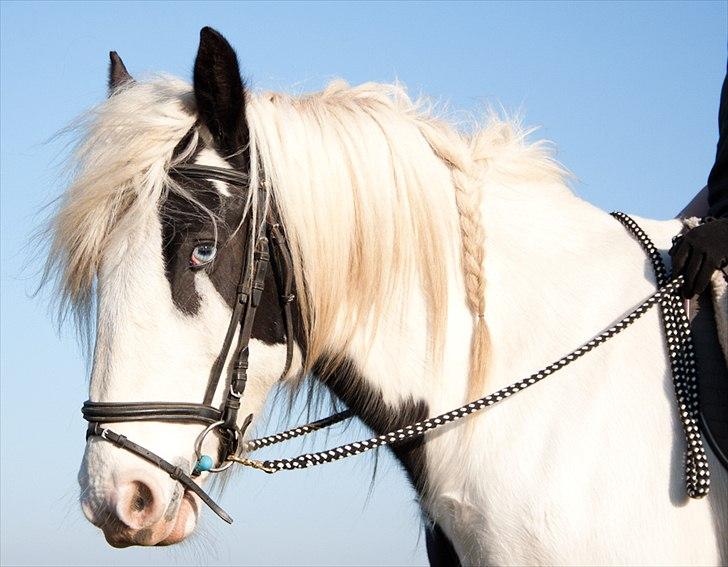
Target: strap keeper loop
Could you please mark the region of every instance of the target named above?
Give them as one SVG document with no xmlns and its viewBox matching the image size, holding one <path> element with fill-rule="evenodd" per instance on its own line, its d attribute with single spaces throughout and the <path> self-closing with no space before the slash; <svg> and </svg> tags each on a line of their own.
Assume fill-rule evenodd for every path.
<svg viewBox="0 0 728 567">
<path fill-rule="evenodd" d="M 106 438 L 107 440 L 111 440 L 114 444 L 121 448 L 125 446 L 127 441 L 127 437 L 121 434 L 116 434 L 114 438 L 113 439 L 109 439 L 108 435 Z M 105 430 L 106 433 L 109 430 Z"/>
<path fill-rule="evenodd" d="M 87 430 L 86 440 L 91 436 L 102 436 L 103 432 L 104 431 L 99 422 L 95 422 L 88 424 L 91 426 Z"/>
</svg>

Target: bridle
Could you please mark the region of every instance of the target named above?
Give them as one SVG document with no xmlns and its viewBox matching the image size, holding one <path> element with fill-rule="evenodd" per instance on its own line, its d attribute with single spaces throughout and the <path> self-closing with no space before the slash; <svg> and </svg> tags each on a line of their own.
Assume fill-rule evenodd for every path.
<svg viewBox="0 0 728 567">
<path fill-rule="evenodd" d="M 281 226 L 271 218 L 263 218 L 257 227 L 251 222 L 251 239 L 247 242 L 232 315 L 221 351 L 213 367 L 202 404 L 161 402 L 85 402 L 82 409 L 83 416 L 89 423 L 86 437 L 98 436 L 156 465 L 193 492 L 227 523 L 233 520 L 192 478 L 206 471 L 220 472 L 237 463 L 271 473 L 283 470 L 302 469 L 356 455 L 378 448 L 422 437 L 425 433 L 442 427 L 496 404 L 552 375 L 620 333 L 658 304 L 662 314 L 677 403 L 686 441 L 685 480 L 687 493 L 692 498 L 702 498 L 709 492 L 710 474 L 698 424 L 697 391 L 693 348 L 689 324 L 678 291 L 684 278 L 680 276 L 671 280 L 656 247 L 633 219 L 622 213 L 612 213 L 642 247 L 652 264 L 659 288 L 620 320 L 574 350 L 535 373 L 483 397 L 452 410 L 374 437 L 316 453 L 303 454 L 293 458 L 260 461 L 244 457 L 243 453 L 271 445 L 321 429 L 352 417 L 351 411 L 347 410 L 315 422 L 260 439 L 244 441 L 243 436 L 253 417 L 248 415 L 240 428 L 237 419 L 246 384 L 252 326 L 261 297 L 269 264 L 277 270 L 281 309 L 285 320 L 287 353 L 283 377 L 287 374 L 292 361 L 293 331 L 291 304 L 294 298 L 291 255 Z M 192 471 L 186 472 L 124 436 L 102 427 L 102 422 L 163 421 L 183 423 L 200 423 L 206 426 L 195 442 L 196 463 Z M 240 186 L 247 186 L 247 176 L 233 170 L 201 165 L 178 165 L 171 172 L 189 179 L 217 180 Z M 239 329 L 230 378 L 224 381 L 227 393 L 220 408 L 210 405 L 219 386 L 234 337 Z M 201 453 L 205 437 L 214 431 L 220 439 L 220 463 L 216 467 L 212 458 Z M 262 191 L 256 188 L 254 198 L 263 203 Z"/>
<path fill-rule="evenodd" d="M 202 403 L 168 402 L 83 402 L 82 415 L 89 423 L 86 437 L 100 437 L 156 465 L 196 494 L 225 521 L 231 523 L 232 519 L 191 478 L 205 472 L 217 473 L 229 468 L 234 462 L 230 457 L 240 461 L 244 448 L 243 437 L 253 418 L 252 413 L 238 426 L 238 416 L 246 386 L 249 361 L 249 345 L 256 314 L 263 293 L 268 267 L 272 266 L 280 293 L 279 302 L 284 321 L 287 353 L 282 377 L 287 374 L 291 366 L 293 353 L 293 334 L 292 303 L 294 299 L 291 255 L 283 231 L 272 215 L 273 210 L 256 222 L 250 221 L 250 237 L 246 243 L 232 314 L 221 350 L 212 368 Z M 192 471 L 185 471 L 125 437 L 102 426 L 104 422 L 159 421 L 181 423 L 199 423 L 205 426 L 194 443 L 196 462 Z M 199 165 L 184 164 L 173 167 L 171 175 L 194 180 L 216 180 L 240 187 L 248 186 L 248 176 L 231 169 Z M 220 462 L 216 465 L 211 457 L 202 453 L 204 440 L 212 432 L 216 433 L 220 442 Z M 221 407 L 212 406 L 212 401 L 222 381 L 225 385 Z M 231 360 L 231 376 L 222 378 L 236 333 L 237 341 Z M 252 198 L 258 201 L 258 211 L 264 211 L 265 197 L 257 187 Z"/>
</svg>

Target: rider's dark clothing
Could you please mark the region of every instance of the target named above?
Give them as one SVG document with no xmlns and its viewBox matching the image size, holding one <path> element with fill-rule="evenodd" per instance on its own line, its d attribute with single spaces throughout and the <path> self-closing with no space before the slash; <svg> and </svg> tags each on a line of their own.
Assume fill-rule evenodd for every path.
<svg viewBox="0 0 728 567">
<path fill-rule="evenodd" d="M 719 115 L 719 140 L 717 146 L 715 162 L 708 178 L 709 202 L 709 215 L 717 218 L 728 217 L 728 72 L 722 85 Z"/>
<path fill-rule="evenodd" d="M 701 293 L 707 287 L 713 272 L 728 266 L 728 71 L 722 85 L 719 115 L 719 139 L 716 152 L 716 158 L 708 179 L 708 199 L 709 205 L 708 216 L 714 218 L 688 232 L 670 250 L 673 262 L 673 271 L 675 275 L 684 274 L 685 281 L 681 289 L 683 296 L 688 298 Z"/>
</svg>

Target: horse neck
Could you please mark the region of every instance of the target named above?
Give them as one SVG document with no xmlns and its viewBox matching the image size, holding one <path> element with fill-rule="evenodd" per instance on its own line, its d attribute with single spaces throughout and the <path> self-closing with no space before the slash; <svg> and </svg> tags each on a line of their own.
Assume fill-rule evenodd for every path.
<svg viewBox="0 0 728 567">
<path fill-rule="evenodd" d="M 582 344 L 635 307 L 654 290 L 654 277 L 647 258 L 639 246 L 620 224 L 607 213 L 577 197 L 564 186 L 557 183 L 511 187 L 496 183 L 488 188 L 488 205 L 483 210 L 488 241 L 486 248 L 487 308 L 486 314 L 493 348 L 489 372 L 489 390 L 500 388 L 549 364 Z M 672 235 L 679 231 L 679 222 L 639 220 L 660 249 L 668 250 Z"/>
<path fill-rule="evenodd" d="M 451 291 L 450 309 L 443 360 L 438 364 L 433 364 L 428 342 L 425 300 L 422 294 L 413 292 L 399 310 L 388 313 L 378 326 L 378 332 L 372 336 L 365 328 L 356 335 L 340 362 L 331 370 L 324 360 L 314 371 L 331 391 L 377 434 L 388 432 L 425 419 L 429 416 L 464 403 L 467 390 L 469 335 L 464 331 L 472 326 L 472 318 L 464 304 L 461 280 L 456 274 L 451 274 L 455 289 Z M 414 487 L 423 495 L 427 484 L 425 457 L 421 439 L 391 447 L 394 453 L 404 467 Z M 443 368 L 447 368 L 447 376 L 438 372 Z"/>
<path fill-rule="evenodd" d="M 464 564 L 504 564 L 614 562 L 614 557 L 647 557 L 684 551 L 671 533 L 643 538 L 615 551 L 613 541 L 626 541 L 653 517 L 665 517 L 672 527 L 700 526 L 710 535 L 711 517 L 678 516 L 666 490 L 683 498 L 681 474 L 668 478 L 670 469 L 680 470 L 676 420 L 659 318 L 655 309 L 620 335 L 553 377 L 443 432 L 428 434 L 428 443 L 394 448 L 418 490 L 424 511 L 449 536 Z M 492 343 L 486 387 L 490 392 L 539 370 L 579 346 L 624 315 L 654 291 L 654 277 L 643 251 L 616 220 L 555 184 L 509 184 L 486 180 L 483 214 L 486 236 L 486 318 Z M 359 387 L 370 398 L 357 398 L 357 385 L 347 391 L 345 382 L 336 385 L 350 397 L 344 400 L 372 426 L 371 406 L 389 414 L 398 425 L 458 407 L 466 396 L 471 317 L 464 305 L 462 285 L 453 271 L 449 319 L 443 365 L 439 372 L 428 366 L 426 348 L 418 347 L 424 323 L 418 297 L 388 320 L 389 324 L 372 344 L 350 349 Z M 589 513 L 600 510 L 592 549 L 574 548 L 572 515 Z M 681 223 L 638 220 L 660 250 L 667 250 Z M 610 521 L 631 505 L 641 521 L 634 524 Z M 656 479 L 635 493 L 623 488 L 641 477 Z"/>
<path fill-rule="evenodd" d="M 618 223 L 605 212 L 576 197 L 560 182 L 527 183 L 485 178 L 482 212 L 486 233 L 485 269 L 486 281 L 486 316 L 491 346 L 484 395 L 532 373 L 582 344 L 646 297 L 652 289 L 653 279 L 641 250 Z M 453 265 L 450 271 L 448 320 L 443 359 L 439 364 L 432 361 L 427 341 L 424 297 L 416 292 L 409 294 L 409 302 L 386 316 L 374 338 L 364 330 L 355 338 L 345 356 L 345 368 L 326 381 L 331 389 L 378 431 L 449 410 L 469 401 L 468 367 L 471 353 L 472 315 L 465 303 L 465 294 L 460 267 Z M 679 226 L 645 221 L 660 247 L 666 247 Z M 406 413 L 408 421 L 398 418 Z"/>
</svg>

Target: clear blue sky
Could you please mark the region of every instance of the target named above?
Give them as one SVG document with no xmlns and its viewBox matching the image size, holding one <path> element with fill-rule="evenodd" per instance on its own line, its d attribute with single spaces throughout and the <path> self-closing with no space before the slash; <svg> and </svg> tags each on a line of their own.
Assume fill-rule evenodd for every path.
<svg viewBox="0 0 728 567">
<path fill-rule="evenodd" d="M 84 520 L 78 508 L 75 476 L 85 444 L 79 406 L 86 396 L 86 366 L 69 330 L 56 335 L 44 302 L 29 297 L 38 263 L 25 242 L 41 218 L 37 210 L 61 192 L 57 164 L 64 145 L 46 141 L 78 114 L 104 97 L 109 49 L 119 51 L 133 75 L 163 70 L 189 79 L 201 26 L 210 25 L 222 31 L 237 49 L 245 73 L 255 87 L 295 91 L 314 90 L 339 75 L 352 82 L 401 80 L 415 93 L 423 92 L 448 103 L 456 120 L 491 103 L 522 112 L 528 124 L 543 126 L 538 135 L 558 144 L 560 160 L 577 175 L 576 192 L 607 210 L 619 209 L 653 217 L 672 217 L 704 183 L 714 155 L 719 87 L 726 67 L 727 2 L 651 3 L 287 3 L 279 4 L 197 3 L 1 3 L 1 291 L 2 295 L 1 564 L 102 564 L 106 565 L 179 564 L 425 564 L 424 538 L 420 536 L 415 496 L 390 459 L 382 457 L 375 485 L 369 494 L 373 458 L 361 457 L 304 472 L 265 478 L 253 472 L 238 473 L 222 500 L 237 522 L 230 528 L 206 512 L 201 535 L 181 548 L 114 550 L 106 546 L 101 533 Z M 363 434 L 357 429 L 313 441 L 318 446 Z M 297 452 L 301 447 L 293 442 L 285 451 Z M 280 424 L 275 412 L 271 429 Z"/>
</svg>

